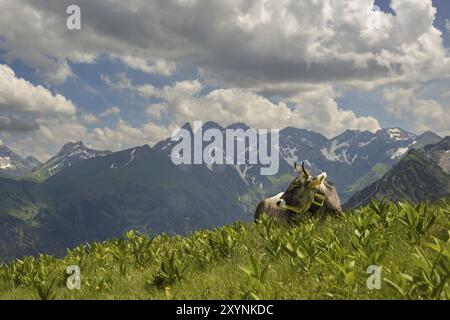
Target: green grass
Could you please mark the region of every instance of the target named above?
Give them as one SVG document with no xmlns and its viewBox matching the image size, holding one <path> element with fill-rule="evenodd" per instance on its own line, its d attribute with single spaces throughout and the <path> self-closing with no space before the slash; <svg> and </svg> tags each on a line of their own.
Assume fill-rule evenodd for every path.
<svg viewBox="0 0 450 320">
<path fill-rule="evenodd" d="M 381 178 L 389 171 L 390 167 L 382 163 L 378 163 L 372 167 L 370 171 L 365 174 L 358 179 L 349 187 L 343 192 L 342 197 L 344 201 L 349 200 L 351 196 L 362 190 L 370 185 L 374 182 Z"/>
<path fill-rule="evenodd" d="M 200 230 L 188 237 L 160 235 L 152 238 L 130 231 L 124 238 L 82 246 L 69 251 L 63 260 L 48 256 L 30 257 L 0 266 L 0 299 L 448 299 L 450 295 L 448 280 L 450 275 L 450 200 L 438 204 L 413 206 L 405 203 L 385 205 L 378 203 L 334 217 L 303 217 L 296 226 L 286 226 L 266 217 L 259 224 L 249 225 L 238 223 L 212 231 Z M 67 280 L 66 267 L 77 264 L 81 270 L 81 290 L 69 290 L 66 285 Z M 381 266 L 381 289 L 369 290 L 367 286 L 367 268 L 372 265 Z"/>
</svg>

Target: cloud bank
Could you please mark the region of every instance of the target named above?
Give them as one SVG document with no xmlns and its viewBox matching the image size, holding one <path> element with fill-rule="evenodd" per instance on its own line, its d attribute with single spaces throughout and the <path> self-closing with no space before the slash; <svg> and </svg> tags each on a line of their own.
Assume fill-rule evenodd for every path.
<svg viewBox="0 0 450 320">
<path fill-rule="evenodd" d="M 214 120 L 224 125 L 238 121 L 262 128 L 301 127 L 318 131 L 328 136 L 336 135 L 346 129 L 375 130 L 380 129 L 380 121 L 371 115 L 366 115 L 338 100 L 348 89 L 371 93 L 381 90 L 380 106 L 388 116 L 405 120 L 416 131 L 433 129 L 442 134 L 449 133 L 448 122 L 449 104 L 421 96 L 421 87 L 432 81 L 448 81 L 450 74 L 450 59 L 442 39 L 442 32 L 432 24 L 437 14 L 431 0 L 392 0 L 390 4 L 393 14 L 374 10 L 374 0 L 307 0 L 303 1 L 285 0 L 145 0 L 123 1 L 115 0 L 77 1 L 82 13 L 82 31 L 70 31 L 65 28 L 65 8 L 73 2 L 66 0 L 0 0 L 0 47 L 3 58 L 8 64 L 17 61 L 24 63 L 55 88 L 77 76 L 73 69 L 73 64 L 97 64 L 100 59 L 118 61 L 126 67 L 123 72 L 101 75 L 101 80 L 112 90 L 147 100 L 142 110 L 148 118 L 136 125 L 123 120 L 124 109 L 119 105 L 98 113 L 82 112 L 68 99 L 43 87 L 18 78 L 8 66 L 0 67 L 0 106 L 3 113 L 0 119 L 0 130 L 11 132 L 34 132 L 33 136 L 21 137 L 15 145 L 37 145 L 44 152 L 46 143 L 59 143 L 59 137 L 51 140 L 58 130 L 66 131 L 72 128 L 66 139 L 78 134 L 93 145 L 112 149 L 155 140 L 169 134 L 171 129 L 187 121 L 200 120 Z M 136 70 L 162 80 L 174 78 L 166 84 L 137 82 L 126 70 Z M 178 71 L 190 67 L 198 71 L 198 80 L 175 79 Z M 103 122 L 113 116 L 118 120 L 112 125 Z"/>
</svg>

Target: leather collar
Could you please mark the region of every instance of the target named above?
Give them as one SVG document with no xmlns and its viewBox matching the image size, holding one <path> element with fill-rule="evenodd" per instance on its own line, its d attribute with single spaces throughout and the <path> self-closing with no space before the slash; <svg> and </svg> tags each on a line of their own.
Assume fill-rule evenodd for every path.
<svg viewBox="0 0 450 320">
<path fill-rule="evenodd" d="M 313 200 L 310 207 L 309 208 L 306 212 L 315 213 L 321 209 L 324 205 L 326 199 L 325 195 L 318 193 L 317 192 L 314 196 Z M 299 213 L 291 209 L 286 210 L 292 215 L 295 215 Z"/>
</svg>

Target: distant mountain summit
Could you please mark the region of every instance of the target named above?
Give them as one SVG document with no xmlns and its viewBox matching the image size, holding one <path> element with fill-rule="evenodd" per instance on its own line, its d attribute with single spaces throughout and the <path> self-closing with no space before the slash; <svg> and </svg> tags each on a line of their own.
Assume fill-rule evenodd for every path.
<svg viewBox="0 0 450 320">
<path fill-rule="evenodd" d="M 424 147 L 424 151 L 428 158 L 439 165 L 446 173 L 450 173 L 450 136 L 447 136 L 438 143 L 436 144 L 428 145 Z"/>
<path fill-rule="evenodd" d="M 190 165 L 181 164 L 180 168 L 185 171 L 189 171 L 199 175 L 198 179 L 217 179 L 220 181 L 226 182 L 233 186 L 234 190 L 238 192 L 242 195 L 241 199 L 248 199 L 247 192 L 253 192 L 255 188 L 259 192 L 273 192 L 274 187 L 278 190 L 278 186 L 267 176 L 262 176 L 260 173 L 261 164 L 232 164 L 228 165 L 224 164 L 204 164 Z M 215 129 L 222 133 L 225 141 L 226 130 L 242 130 L 245 131 L 251 128 L 243 123 L 239 123 L 231 124 L 225 128 L 214 122 L 210 121 L 203 124 L 202 129 L 204 133 L 209 129 Z M 156 144 L 152 149 L 163 154 L 170 159 L 173 148 L 179 143 L 168 138 Z M 284 159 L 280 159 L 280 173 L 284 173 L 288 171 L 292 173 L 292 168 Z M 188 122 L 182 128 L 193 134 L 193 129 Z M 191 159 L 195 158 L 194 157 L 193 141 L 191 141 Z M 203 149 L 211 143 L 203 141 Z M 246 152 L 249 152 L 249 145 L 245 144 Z"/>
<path fill-rule="evenodd" d="M 40 164 L 38 160 L 32 157 L 23 158 L 4 145 L 0 145 L 0 177 L 3 177 L 15 179 L 31 173 L 32 170 Z"/>
<path fill-rule="evenodd" d="M 44 180 L 53 175 L 61 171 L 66 168 L 70 167 L 82 161 L 111 154 L 111 151 L 108 150 L 102 151 L 91 149 L 85 146 L 83 142 L 80 141 L 75 143 L 71 142 L 66 144 L 62 148 L 56 155 L 43 164 L 34 169 L 31 178 L 40 181 Z"/>
<path fill-rule="evenodd" d="M 412 146 L 413 148 L 418 149 L 422 148 L 428 145 L 435 144 L 441 141 L 443 137 L 441 137 L 435 133 L 430 131 L 427 131 L 416 138 L 415 142 Z"/>
<path fill-rule="evenodd" d="M 408 132 L 399 128 L 384 128 L 375 133 L 355 131 L 348 131 L 332 140 L 331 147 L 338 145 L 334 154 L 338 155 L 338 161 L 345 162 L 350 165 L 351 169 L 350 173 L 351 181 L 339 190 L 343 201 L 347 201 L 352 195 L 368 186 L 383 176 L 390 168 L 404 157 L 411 148 L 417 149 L 431 143 L 438 143 L 442 138 L 434 133 L 428 132 L 418 136 Z M 346 136 L 347 139 L 342 140 L 342 136 Z"/>
<path fill-rule="evenodd" d="M 446 137 L 436 144 L 426 146 L 418 150 L 413 149 L 409 150 L 405 157 L 380 179 L 361 191 L 357 193 L 347 202 L 346 207 L 353 207 L 360 206 L 370 202 L 372 198 L 382 201 L 393 201 L 406 200 L 414 202 L 418 202 L 428 200 L 436 200 L 450 195 L 450 160 L 450 137 Z"/>
</svg>

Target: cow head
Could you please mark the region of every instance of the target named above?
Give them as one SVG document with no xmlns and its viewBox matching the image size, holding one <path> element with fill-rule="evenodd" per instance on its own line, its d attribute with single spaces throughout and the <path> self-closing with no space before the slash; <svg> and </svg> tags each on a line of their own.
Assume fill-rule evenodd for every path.
<svg viewBox="0 0 450 320">
<path fill-rule="evenodd" d="M 307 212 L 315 200 L 316 194 L 320 186 L 326 180 L 326 173 L 323 173 L 317 176 L 313 177 L 311 175 L 305 168 L 303 162 L 301 167 L 301 169 L 296 161 L 295 166 L 295 170 L 297 171 L 298 175 L 290 185 L 277 203 L 278 208 L 285 210 L 290 210 L 300 214 Z"/>
</svg>

